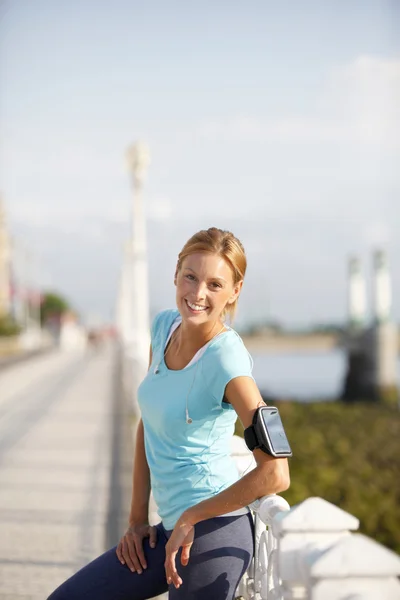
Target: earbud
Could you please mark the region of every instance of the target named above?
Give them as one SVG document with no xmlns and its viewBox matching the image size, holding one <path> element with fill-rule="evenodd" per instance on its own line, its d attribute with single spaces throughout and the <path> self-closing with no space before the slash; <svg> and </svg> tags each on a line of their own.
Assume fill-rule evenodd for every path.
<svg viewBox="0 0 400 600">
<path fill-rule="evenodd" d="M 188 408 L 186 408 L 186 422 L 187 424 L 191 424 L 193 421 L 190 417 L 189 415 Z"/>
</svg>

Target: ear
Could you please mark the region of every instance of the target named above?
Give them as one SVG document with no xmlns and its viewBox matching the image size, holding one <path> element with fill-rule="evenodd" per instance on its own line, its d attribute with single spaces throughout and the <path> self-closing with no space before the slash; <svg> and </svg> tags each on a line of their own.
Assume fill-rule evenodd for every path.
<svg viewBox="0 0 400 600">
<path fill-rule="evenodd" d="M 175 272 L 174 279 L 174 283 L 175 287 L 177 285 L 178 269 L 177 267 Z"/>
<path fill-rule="evenodd" d="M 240 294 L 243 284 L 243 280 L 242 280 L 235 284 L 233 293 L 230 298 L 228 302 L 228 304 L 232 304 L 236 301 Z"/>
</svg>

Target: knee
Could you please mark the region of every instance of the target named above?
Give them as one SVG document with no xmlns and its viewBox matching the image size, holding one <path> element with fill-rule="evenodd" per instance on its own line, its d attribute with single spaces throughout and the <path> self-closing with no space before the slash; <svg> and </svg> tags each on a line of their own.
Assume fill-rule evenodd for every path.
<svg viewBox="0 0 400 600">
<path fill-rule="evenodd" d="M 68 598 L 66 593 L 63 592 L 62 586 L 55 590 L 48 596 L 47 600 L 72 600 L 71 596 Z"/>
</svg>

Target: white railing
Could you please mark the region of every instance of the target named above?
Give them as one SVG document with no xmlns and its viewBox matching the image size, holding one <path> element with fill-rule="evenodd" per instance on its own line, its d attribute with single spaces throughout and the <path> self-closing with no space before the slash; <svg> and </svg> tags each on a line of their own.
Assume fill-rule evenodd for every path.
<svg viewBox="0 0 400 600">
<path fill-rule="evenodd" d="M 320 498 L 311 497 L 292 508 L 279 494 L 261 498 L 250 505 L 254 515 L 255 531 L 255 551 L 253 560 L 237 589 L 236 599 L 251 600 L 400 600 L 400 558 L 394 553 L 366 536 L 352 532 L 358 529 L 359 523 L 358 519 L 334 505 Z M 242 438 L 235 436 L 232 442 L 232 455 L 235 459 L 239 471 L 242 476 L 256 465 L 253 456 L 248 450 Z M 153 525 L 159 521 L 154 502 L 151 496 L 150 521 Z M 168 598 L 165 593 L 159 600 Z"/>
<path fill-rule="evenodd" d="M 267 496 L 262 499 L 252 504 L 251 507 L 254 512 L 255 534 L 255 550 L 253 560 L 247 572 L 240 583 L 237 592 L 237 597 L 242 597 L 247 600 L 261 598 L 268 598 L 268 600 L 274 600 L 282 597 L 281 590 L 281 583 L 279 578 L 278 563 L 278 541 L 273 532 L 271 527 L 273 517 L 280 512 L 286 512 L 290 510 L 288 503 L 281 496 Z"/>
<path fill-rule="evenodd" d="M 311 497 L 291 508 L 279 494 L 262 497 L 250 506 L 254 514 L 255 532 L 255 551 L 253 560 L 237 589 L 236 599 L 251 600 L 400 600 L 400 558 L 393 552 L 364 535 L 351 533 L 359 528 L 358 519 L 334 505 L 320 498 Z M 253 456 L 248 450 L 242 438 L 234 436 L 232 443 L 232 455 L 235 459 L 239 471 L 242 476 L 256 465 Z M 150 522 L 155 524 L 159 520 L 154 503 L 151 498 Z M 166 599 L 168 595 L 163 595 L 158 598 Z"/>
<path fill-rule="evenodd" d="M 262 498 L 251 506 L 255 515 L 255 557 L 238 587 L 237 596 L 247 600 L 400 600 L 400 557 L 364 535 L 350 533 L 358 529 L 359 521 L 353 516 L 321 498 L 310 498 L 291 508 L 283 498 L 274 495 Z M 242 475 L 256 465 L 242 439 L 234 436 L 232 452 Z"/>
</svg>

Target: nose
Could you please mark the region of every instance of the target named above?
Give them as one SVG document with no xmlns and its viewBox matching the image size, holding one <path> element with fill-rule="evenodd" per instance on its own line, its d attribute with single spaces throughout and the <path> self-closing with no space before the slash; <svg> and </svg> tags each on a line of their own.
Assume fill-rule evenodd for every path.
<svg viewBox="0 0 400 600">
<path fill-rule="evenodd" d="M 195 298 L 197 302 L 203 301 L 206 295 L 205 289 L 206 291 L 206 282 L 198 282 L 195 289 Z"/>
</svg>

